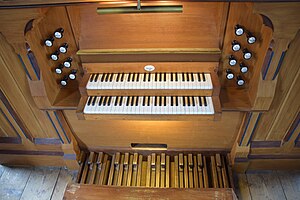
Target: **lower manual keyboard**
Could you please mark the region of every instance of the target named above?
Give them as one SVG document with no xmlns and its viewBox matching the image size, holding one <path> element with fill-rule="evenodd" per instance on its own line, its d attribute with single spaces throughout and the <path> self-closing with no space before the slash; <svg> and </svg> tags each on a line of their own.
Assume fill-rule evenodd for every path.
<svg viewBox="0 0 300 200">
<path fill-rule="evenodd" d="M 182 114 L 191 115 L 210 115 L 214 114 L 214 108 L 213 104 L 212 97 L 195 96 L 133 96 L 89 96 L 85 105 L 83 113 L 86 114 L 117 114 L 152 115 L 150 114 L 159 115 L 184 115 Z"/>
</svg>

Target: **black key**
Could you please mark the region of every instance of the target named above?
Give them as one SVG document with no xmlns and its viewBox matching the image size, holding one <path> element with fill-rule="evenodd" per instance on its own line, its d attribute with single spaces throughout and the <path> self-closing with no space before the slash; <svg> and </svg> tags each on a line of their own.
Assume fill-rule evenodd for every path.
<svg viewBox="0 0 300 200">
<path fill-rule="evenodd" d="M 134 105 L 138 106 L 139 100 L 139 96 L 137 96 L 136 99 L 136 104 Z"/>
<path fill-rule="evenodd" d="M 148 82 L 152 81 L 151 80 L 151 76 L 153 76 L 153 74 L 148 74 Z"/>
<path fill-rule="evenodd" d="M 88 97 L 88 101 L 87 105 L 90 106 L 92 99 L 92 97 L 90 96 Z"/>
<path fill-rule="evenodd" d="M 95 75 L 96 74 L 92 74 L 90 78 L 89 82 L 93 82 Z"/>
<path fill-rule="evenodd" d="M 198 82 L 202 82 L 201 81 L 200 73 L 197 73 L 198 81 Z"/>
<path fill-rule="evenodd" d="M 101 96 L 99 101 L 98 106 L 101 106 L 103 99 L 103 97 Z"/>
<path fill-rule="evenodd" d="M 143 97 L 143 101 L 142 105 L 145 106 L 146 98 L 147 97 Z"/>
<path fill-rule="evenodd" d="M 112 96 L 110 96 L 108 100 L 108 106 L 110 106 L 112 98 Z"/>
<path fill-rule="evenodd" d="M 95 96 L 92 102 L 92 106 L 94 106 L 96 101 L 97 97 Z"/>
<path fill-rule="evenodd" d="M 192 74 L 191 72 L 191 81 L 194 82 L 193 72 Z"/>
<path fill-rule="evenodd" d="M 180 97 L 176 97 L 176 106 L 180 105 L 179 104 L 178 99 Z"/>
<path fill-rule="evenodd" d="M 105 72 L 102 76 L 100 81 L 103 82 L 104 82 L 106 76 Z"/>
<path fill-rule="evenodd" d="M 156 95 L 155 98 L 154 106 L 157 106 L 158 97 Z"/>
<path fill-rule="evenodd" d="M 121 78 L 121 82 L 124 82 L 124 73 L 122 73 Z"/>
<path fill-rule="evenodd" d="M 113 76 L 116 74 L 111 74 L 109 81 L 112 82 L 113 78 Z"/>
<path fill-rule="evenodd" d="M 107 74 L 106 79 L 105 77 L 105 82 L 108 82 L 110 75 L 111 74 Z"/>
<path fill-rule="evenodd" d="M 171 73 L 171 82 L 173 82 L 173 73 Z"/>
<path fill-rule="evenodd" d="M 133 73 L 132 77 L 131 81 L 132 80 L 133 83 L 135 81 L 136 73 Z"/>
<path fill-rule="evenodd" d="M 145 73 L 143 78 L 143 82 L 146 82 L 146 75 L 148 74 Z"/>
<path fill-rule="evenodd" d="M 175 76 L 175 81 L 178 82 L 178 73 L 176 73 Z"/>
<path fill-rule="evenodd" d="M 103 102 L 103 106 L 105 106 L 106 105 L 107 97 L 104 97 Z"/>
<path fill-rule="evenodd" d="M 94 82 L 97 82 L 99 75 L 100 74 L 96 74 L 95 79 L 94 77 Z"/>
<path fill-rule="evenodd" d="M 120 97 L 119 106 L 122 106 L 123 102 L 123 96 Z"/>
<path fill-rule="evenodd" d="M 183 83 L 185 81 L 185 77 L 183 72 L 182 74 L 182 79 Z"/>
<path fill-rule="evenodd" d="M 165 95 L 164 100 L 164 106 L 167 106 L 167 100 L 166 102 L 167 98 Z"/>
<path fill-rule="evenodd" d="M 192 105 L 195 106 L 195 97 L 191 97 L 192 99 Z"/>
<path fill-rule="evenodd" d="M 166 82 L 167 77 L 165 72 L 164 74 L 164 82 Z"/>
<path fill-rule="evenodd" d="M 116 82 L 119 82 L 120 77 L 120 73 L 118 73 L 116 78 Z"/>
<path fill-rule="evenodd" d="M 185 97 L 182 97 L 183 102 L 183 106 L 186 106 Z"/>
<path fill-rule="evenodd" d="M 136 82 L 138 82 L 139 81 L 140 73 L 137 73 L 137 77 Z"/>
<path fill-rule="evenodd" d="M 127 82 L 130 82 L 131 73 L 128 74 Z"/>
<path fill-rule="evenodd" d="M 208 106 L 207 105 L 206 97 L 203 97 L 204 101 L 204 106 Z"/>
<path fill-rule="evenodd" d="M 204 73 L 202 73 L 203 81 L 206 81 L 206 79 L 204 75 Z"/>
<path fill-rule="evenodd" d="M 151 98 L 152 97 L 148 96 L 148 106 L 150 106 L 150 102 Z"/>
<path fill-rule="evenodd" d="M 162 97 L 158 97 L 159 99 L 159 106 L 162 106 Z"/>
<path fill-rule="evenodd" d="M 202 106 L 202 101 L 201 97 L 198 97 L 199 102 L 199 106 Z"/>
<path fill-rule="evenodd" d="M 155 73 L 155 81 L 156 83 L 158 78 L 156 77 L 158 77 L 158 73 Z"/>
<path fill-rule="evenodd" d="M 173 99 L 175 97 L 171 96 L 171 106 L 173 106 L 173 102 L 174 104 Z"/>
<path fill-rule="evenodd" d="M 186 97 L 187 99 L 188 106 L 191 106 L 190 97 Z"/>
<path fill-rule="evenodd" d="M 162 79 L 162 73 L 159 73 L 159 80 L 161 83 Z"/>
<path fill-rule="evenodd" d="M 189 73 L 186 73 L 187 81 L 189 82 L 190 81 L 189 78 Z"/>
<path fill-rule="evenodd" d="M 114 104 L 114 106 L 117 106 L 118 102 L 119 96 L 116 96 Z"/>
<path fill-rule="evenodd" d="M 129 106 L 129 103 L 130 97 L 127 97 L 126 106 Z"/>
<path fill-rule="evenodd" d="M 135 97 L 131 97 L 131 106 L 134 106 L 134 103 Z"/>
</svg>

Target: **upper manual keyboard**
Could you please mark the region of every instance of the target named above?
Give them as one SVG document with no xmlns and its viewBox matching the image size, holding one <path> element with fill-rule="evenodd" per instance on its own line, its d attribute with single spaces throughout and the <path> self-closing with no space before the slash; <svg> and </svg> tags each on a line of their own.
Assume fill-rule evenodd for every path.
<svg viewBox="0 0 300 200">
<path fill-rule="evenodd" d="M 87 81 L 86 89 L 94 90 L 98 90 L 129 89 L 180 89 L 205 89 L 210 90 L 214 88 L 212 82 L 210 73 L 98 73 L 96 74 L 91 74 L 88 83 Z"/>
</svg>

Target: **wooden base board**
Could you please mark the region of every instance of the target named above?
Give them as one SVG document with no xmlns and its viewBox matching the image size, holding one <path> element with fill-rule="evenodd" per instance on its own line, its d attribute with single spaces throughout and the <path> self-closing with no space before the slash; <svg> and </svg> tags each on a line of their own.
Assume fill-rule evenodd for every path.
<svg viewBox="0 0 300 200">
<path fill-rule="evenodd" d="M 120 187 L 104 186 L 82 185 L 73 184 L 68 186 L 65 192 L 64 199 L 67 200 L 76 199 L 87 200 L 87 199 L 91 200 L 95 199 L 99 200 L 104 199 L 117 199 L 121 200 L 130 199 L 159 199 L 196 200 L 200 199 L 204 200 L 213 199 L 219 199 L 228 200 L 237 199 L 236 195 L 232 189 L 175 189 L 153 188 L 138 188 Z"/>
</svg>

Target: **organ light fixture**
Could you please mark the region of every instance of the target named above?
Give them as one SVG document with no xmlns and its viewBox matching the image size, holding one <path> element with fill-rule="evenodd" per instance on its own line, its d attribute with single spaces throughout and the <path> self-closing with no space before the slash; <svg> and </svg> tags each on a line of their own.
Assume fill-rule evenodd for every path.
<svg viewBox="0 0 300 200">
<path fill-rule="evenodd" d="M 239 86 L 243 86 L 245 83 L 244 79 L 240 76 L 237 76 L 237 85 Z"/>
<path fill-rule="evenodd" d="M 247 42 L 250 44 L 254 44 L 256 41 L 256 37 L 252 34 L 249 32 L 247 34 Z"/>
<path fill-rule="evenodd" d="M 48 47 L 49 47 L 53 46 L 54 38 L 52 37 L 47 38 L 44 42 L 44 44 Z"/>
<path fill-rule="evenodd" d="M 235 66 L 237 62 L 236 58 L 232 55 L 229 57 L 229 65 L 231 66 Z"/>
<path fill-rule="evenodd" d="M 69 44 L 65 43 L 59 47 L 59 52 L 64 54 L 65 53 L 67 52 L 68 45 Z"/>
<path fill-rule="evenodd" d="M 240 36 L 244 34 L 244 29 L 241 25 L 237 24 L 235 27 L 235 34 L 238 36 Z"/>
<path fill-rule="evenodd" d="M 139 0 L 137 0 L 137 6 L 117 7 L 113 7 L 97 8 L 97 13 L 101 15 L 106 14 L 121 14 L 140 13 L 181 13 L 183 10 L 183 6 L 181 5 L 170 5 L 150 6 L 141 6 L 141 1 Z"/>
<path fill-rule="evenodd" d="M 73 69 L 69 75 L 69 79 L 71 80 L 75 80 L 76 79 L 76 75 L 77 71 L 76 69 Z"/>
<path fill-rule="evenodd" d="M 50 57 L 53 61 L 57 61 L 59 59 L 58 54 L 59 56 L 59 52 L 57 51 L 56 51 L 50 55 Z"/>
<path fill-rule="evenodd" d="M 252 53 L 247 49 L 244 49 L 243 52 L 243 58 L 247 60 L 248 60 L 252 57 Z"/>
<path fill-rule="evenodd" d="M 226 77 L 229 81 L 230 80 L 234 78 L 234 76 L 233 72 L 229 69 L 227 69 L 226 72 Z"/>
<path fill-rule="evenodd" d="M 61 39 L 63 36 L 64 29 L 62 28 L 58 28 L 54 33 L 54 37 L 58 39 Z"/>
<path fill-rule="evenodd" d="M 235 52 L 240 50 L 241 48 L 241 46 L 238 41 L 234 40 L 233 39 L 232 46 L 232 50 L 235 51 Z"/>
<path fill-rule="evenodd" d="M 244 63 L 240 63 L 240 71 L 243 73 L 247 73 L 248 72 L 248 68 Z"/>
<path fill-rule="evenodd" d="M 61 74 L 62 72 L 63 66 L 61 63 L 59 66 L 55 68 L 55 73 L 57 74 Z"/>
<path fill-rule="evenodd" d="M 69 57 L 63 62 L 63 64 L 66 68 L 70 68 L 71 66 L 72 59 L 73 58 Z"/>
</svg>

